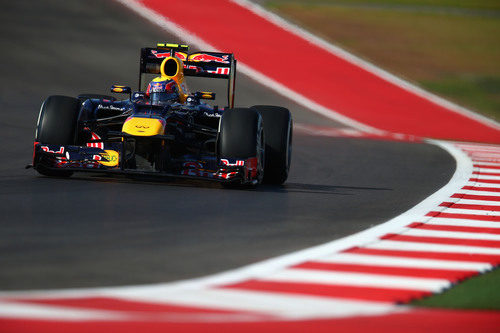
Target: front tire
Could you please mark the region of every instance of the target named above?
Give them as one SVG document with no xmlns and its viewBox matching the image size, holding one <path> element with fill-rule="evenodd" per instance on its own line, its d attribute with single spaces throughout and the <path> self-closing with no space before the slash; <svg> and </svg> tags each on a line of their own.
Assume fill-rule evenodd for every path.
<svg viewBox="0 0 500 333">
<path fill-rule="evenodd" d="M 282 184 L 287 180 L 291 162 L 292 148 L 293 123 L 290 111 L 284 107 L 261 105 L 251 107 L 255 110 L 262 116 L 264 125 L 266 152 L 265 162 L 264 183 L 278 185 Z"/>
<path fill-rule="evenodd" d="M 255 110 L 248 108 L 236 108 L 227 110 L 223 114 L 221 120 L 219 137 L 218 142 L 218 154 L 219 158 L 227 158 L 239 160 L 244 160 L 257 157 L 257 183 L 261 183 L 264 176 L 265 151 L 264 136 L 264 131 L 262 117 Z"/>
<path fill-rule="evenodd" d="M 75 98 L 64 96 L 49 96 L 43 103 L 39 115 L 35 137 L 35 141 L 45 144 L 52 145 L 75 145 L 77 138 L 77 124 L 80 108 L 80 101 Z M 51 176 L 66 177 L 71 176 L 72 171 L 57 170 L 57 171 L 48 169 L 41 165 L 37 165 L 36 170 L 41 174 Z"/>
</svg>

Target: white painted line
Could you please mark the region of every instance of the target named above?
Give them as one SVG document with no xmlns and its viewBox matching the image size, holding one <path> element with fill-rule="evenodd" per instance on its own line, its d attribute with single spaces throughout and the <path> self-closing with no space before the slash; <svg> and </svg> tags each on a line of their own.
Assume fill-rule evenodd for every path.
<svg viewBox="0 0 500 333">
<path fill-rule="evenodd" d="M 0 301 L 0 318 L 31 319 L 40 319 L 64 321 L 115 320 L 123 320 L 128 318 L 118 312 L 101 310 L 83 309 L 68 307 L 48 305 L 43 304 L 23 303 Z"/>
<path fill-rule="evenodd" d="M 468 185 L 475 187 L 472 189 L 462 189 L 458 190 L 455 194 L 465 194 L 476 195 L 492 197 L 500 197 L 500 192 L 484 190 L 484 188 L 491 188 L 490 186 L 486 186 L 484 183 L 480 185 Z M 490 201 L 489 202 L 495 205 L 496 201 Z M 448 200 L 453 201 L 451 200 L 455 200 L 458 198 L 451 198 Z M 460 199 L 463 200 L 465 199 Z M 483 200 L 486 201 L 488 200 Z"/>
<path fill-rule="evenodd" d="M 344 299 L 299 295 L 271 292 L 265 292 L 218 288 L 208 289 L 185 290 L 181 292 L 156 292 L 146 296 L 140 293 L 128 294 L 126 298 L 140 301 L 144 301 L 179 305 L 207 307 L 212 309 L 256 312 L 291 319 L 331 317 L 340 317 L 358 315 L 371 315 L 382 314 L 395 309 L 389 303 L 356 301 L 352 301 Z M 121 292 L 120 297 L 125 296 Z"/>
<path fill-rule="evenodd" d="M 492 154 L 491 153 L 485 154 L 480 154 L 480 156 L 470 156 L 474 154 L 469 153 L 468 156 L 472 158 L 473 161 L 479 160 L 479 161 L 483 160 L 486 162 L 488 162 L 488 160 L 492 160 L 491 163 L 497 163 L 500 161 L 500 157 Z"/>
<path fill-rule="evenodd" d="M 468 153 L 468 156 L 474 161 L 478 162 L 479 163 L 483 163 L 477 161 L 482 161 L 488 163 L 496 163 L 500 162 L 500 155 L 495 155 L 490 153 L 486 154 L 474 153 Z"/>
<path fill-rule="evenodd" d="M 340 285 L 377 288 L 400 289 L 427 291 L 436 292 L 451 285 L 450 281 L 443 279 L 408 277 L 393 275 L 341 272 L 336 272 L 308 269 L 286 269 L 265 277 L 259 280 L 267 281 L 317 284 L 332 285 Z"/>
<path fill-rule="evenodd" d="M 439 230 L 433 230 L 413 228 L 410 228 L 402 234 L 412 236 L 432 237 L 451 238 L 462 239 L 466 239 L 489 240 L 500 241 L 500 235 L 496 234 L 481 233 L 465 232 L 443 231 Z"/>
<path fill-rule="evenodd" d="M 450 198 L 449 202 L 453 202 L 457 204 L 478 205 L 482 206 L 486 208 L 500 208 L 500 202 L 490 201 L 484 200 L 462 199 L 457 200 L 457 198 Z"/>
<path fill-rule="evenodd" d="M 475 164 L 477 163 L 481 164 L 486 163 L 491 163 L 495 165 L 500 165 L 500 158 L 472 158 L 472 160 Z"/>
<path fill-rule="evenodd" d="M 476 154 L 470 153 L 468 153 L 468 156 L 474 161 L 479 164 L 490 163 L 491 163 L 497 166 L 500 161 L 500 155 L 495 155 L 490 153 L 486 154 L 474 153 Z"/>
<path fill-rule="evenodd" d="M 493 166 L 497 166 L 496 167 L 500 166 L 500 162 L 477 162 L 479 163 L 473 163 L 476 165 Z"/>
<path fill-rule="evenodd" d="M 466 186 L 483 187 L 496 188 L 500 188 L 500 184 L 491 183 L 487 183 L 479 181 L 470 181 L 465 184 Z M 471 178 L 474 179 L 473 175 L 471 175 Z"/>
<path fill-rule="evenodd" d="M 500 255 L 500 248 L 493 248 L 462 245 L 453 245 L 436 243 L 396 241 L 382 240 L 382 241 L 367 245 L 366 248 L 390 250 L 411 251 L 438 252 L 441 253 L 454 253 L 475 254 L 496 255 Z"/>
<path fill-rule="evenodd" d="M 497 155 L 491 152 L 485 153 L 478 152 L 476 153 L 467 153 L 469 157 L 470 157 L 474 160 L 486 160 L 490 159 L 495 160 L 491 162 L 497 162 L 500 158 L 500 156 Z"/>
<path fill-rule="evenodd" d="M 444 99 L 410 83 L 350 53 L 345 50 L 322 39 L 308 32 L 302 28 L 289 22 L 278 16 L 266 10 L 258 4 L 245 0 L 230 0 L 249 10 L 261 17 L 275 24 L 283 29 L 304 39 L 315 45 L 317 45 L 330 53 L 367 71 L 407 91 L 430 101 L 451 111 L 470 118 L 492 128 L 500 130 L 500 124 L 493 120 L 478 114 L 472 111 Z"/>
<path fill-rule="evenodd" d="M 481 156 L 490 157 L 488 156 L 494 157 L 498 157 L 500 154 L 500 148 L 499 150 L 492 151 L 494 150 L 463 150 L 470 156 L 474 156 L 476 157 Z"/>
<path fill-rule="evenodd" d="M 457 195 L 461 192 L 468 191 L 475 192 L 473 193 L 467 193 L 469 194 L 482 195 L 482 193 L 474 193 L 477 192 L 488 192 L 493 194 L 487 196 L 498 196 L 500 193 L 500 184 L 492 183 L 485 182 L 484 180 L 474 181 L 475 180 L 470 180 L 464 185 L 472 189 L 467 189 L 461 188 L 457 190 Z M 472 174 L 470 179 L 474 179 Z"/>
<path fill-rule="evenodd" d="M 466 151 L 468 155 L 474 158 L 500 158 L 500 151 L 499 153 L 493 152 L 486 152 L 476 151 L 472 152 L 470 151 Z"/>
<path fill-rule="evenodd" d="M 466 262 L 449 260 L 427 259 L 408 258 L 385 256 L 363 254 L 347 253 L 342 253 L 316 259 L 315 262 L 336 263 L 373 266 L 396 267 L 418 268 L 429 269 L 455 270 L 474 271 L 483 271 L 491 269 L 492 265 L 488 263 L 476 262 Z"/>
<path fill-rule="evenodd" d="M 472 174 L 471 178 L 476 178 L 482 180 L 495 180 L 500 181 L 500 176 L 496 176 L 480 174 Z"/>
<path fill-rule="evenodd" d="M 497 173 L 499 173 L 500 171 L 500 169 L 491 168 L 483 167 L 474 167 L 474 171 L 479 172 Z"/>
<path fill-rule="evenodd" d="M 472 157 L 471 160 L 472 160 L 474 164 L 486 165 L 493 166 L 500 166 L 500 158 L 486 158 Z"/>
<path fill-rule="evenodd" d="M 500 152 L 500 146 L 496 145 L 470 144 L 457 144 L 455 145 L 465 151 L 470 152 L 480 151 L 489 152 Z"/>
<path fill-rule="evenodd" d="M 467 219 L 463 219 L 443 218 L 435 217 L 430 220 L 424 223 L 433 225 L 456 226 L 472 227 L 493 228 L 500 228 L 500 222 L 480 221 Z"/>
<path fill-rule="evenodd" d="M 500 153 L 500 145 L 493 145 L 493 144 L 485 146 L 480 144 L 476 145 L 471 144 L 467 145 L 462 145 L 458 144 L 456 146 L 463 150 L 467 152 L 487 152 Z"/>
<path fill-rule="evenodd" d="M 498 144 L 486 143 L 474 143 L 466 141 L 461 141 L 463 142 L 455 142 L 456 145 L 462 147 L 469 147 L 476 148 L 474 147 L 486 148 L 490 148 L 499 147 L 499 145 Z"/>
<path fill-rule="evenodd" d="M 441 212 L 445 213 L 462 214 L 472 215 L 481 216 L 500 216 L 500 212 L 498 211 L 487 211 L 471 209 L 457 209 L 452 207 L 442 210 Z"/>
</svg>

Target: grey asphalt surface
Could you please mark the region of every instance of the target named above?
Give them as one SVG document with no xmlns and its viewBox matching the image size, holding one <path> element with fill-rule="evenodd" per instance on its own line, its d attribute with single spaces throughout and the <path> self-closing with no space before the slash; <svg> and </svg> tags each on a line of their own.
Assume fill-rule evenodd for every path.
<svg viewBox="0 0 500 333">
<path fill-rule="evenodd" d="M 206 275 L 252 263 L 348 235 L 385 221 L 407 210 L 444 185 L 455 171 L 454 161 L 447 153 L 432 145 L 355 139 L 295 136 L 292 169 L 288 182 L 283 186 L 262 186 L 255 190 L 226 190 L 212 183 L 139 181 L 116 177 L 78 175 L 69 179 L 56 179 L 40 176 L 24 167 L 31 159 L 34 130 L 40 104 L 48 95 L 61 94 L 73 96 L 85 92 L 105 93 L 112 83 L 137 85 L 139 47 L 154 45 L 158 41 L 179 41 L 112 1 L 43 1 L 2 1 L 0 40 L 2 51 L 0 55 L 0 274 L 0 290 L 83 287 L 163 282 Z M 240 75 L 237 82 L 237 105 L 272 104 L 289 107 L 296 122 L 336 127 L 340 125 L 313 113 L 267 90 L 251 79 Z"/>
</svg>

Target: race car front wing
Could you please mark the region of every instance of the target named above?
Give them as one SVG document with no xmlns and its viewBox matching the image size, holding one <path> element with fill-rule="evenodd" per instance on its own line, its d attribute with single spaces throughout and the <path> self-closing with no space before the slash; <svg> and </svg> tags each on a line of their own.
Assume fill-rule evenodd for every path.
<svg viewBox="0 0 500 333">
<path fill-rule="evenodd" d="M 238 160 L 226 158 L 218 159 L 214 156 L 205 156 L 201 159 L 194 157 L 190 159 L 183 160 L 179 169 L 175 172 L 158 171 L 153 168 L 145 169 L 127 168 L 124 162 L 124 143 L 115 143 L 102 148 L 83 146 L 71 146 L 50 145 L 34 142 L 33 164 L 27 166 L 39 170 L 82 172 L 96 172 L 100 173 L 145 176 L 150 176 L 162 178 L 199 179 L 226 183 L 249 184 L 257 184 L 258 164 L 257 158 L 249 158 L 245 160 Z"/>
</svg>

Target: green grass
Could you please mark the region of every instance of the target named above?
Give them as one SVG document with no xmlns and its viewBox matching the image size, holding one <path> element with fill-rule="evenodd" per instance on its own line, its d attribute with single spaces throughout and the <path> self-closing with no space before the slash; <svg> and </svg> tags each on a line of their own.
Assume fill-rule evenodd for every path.
<svg viewBox="0 0 500 333">
<path fill-rule="evenodd" d="M 440 80 L 433 80 L 419 81 L 420 85 L 429 91 L 432 91 L 442 96 L 445 96 L 449 99 L 453 100 L 462 105 L 468 105 L 472 110 L 490 117 L 499 119 L 500 101 L 500 77 L 491 77 L 483 76 L 479 77 L 473 76 L 464 76 L 457 78 L 444 78 Z"/>
<path fill-rule="evenodd" d="M 363 1 L 331 0 L 303 0 L 283 1 L 276 0 L 265 2 L 272 10 L 318 35 L 387 70 L 450 100 L 500 121 L 500 1 L 496 0 L 461 1 L 457 0 L 367 0 Z"/>
<path fill-rule="evenodd" d="M 459 309 L 500 310 L 500 269 L 497 268 L 491 272 L 485 274 L 468 280 L 454 287 L 443 293 L 413 302 L 412 305 L 426 307 L 452 308 Z"/>
<path fill-rule="evenodd" d="M 266 4 L 271 7 L 295 3 L 317 5 L 363 5 L 370 6 L 374 5 L 383 6 L 407 6 L 448 7 L 481 10 L 500 10 L 500 2 L 497 0 L 308 0 L 304 1 L 298 0 L 275 0 L 271 1 L 267 1 Z"/>
</svg>

